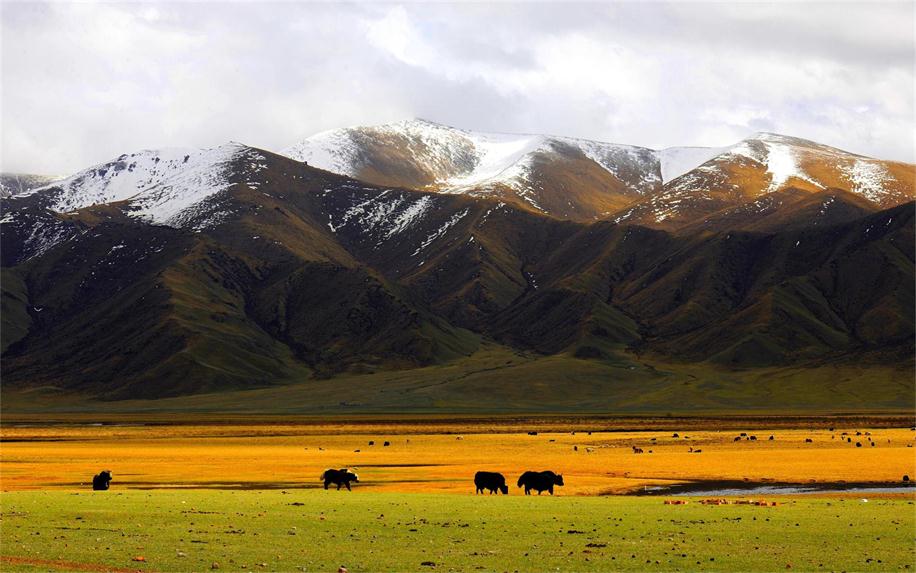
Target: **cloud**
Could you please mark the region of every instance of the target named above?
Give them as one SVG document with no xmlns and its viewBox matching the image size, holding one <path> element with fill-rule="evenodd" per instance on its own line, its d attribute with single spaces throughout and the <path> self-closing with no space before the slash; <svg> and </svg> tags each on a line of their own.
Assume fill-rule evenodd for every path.
<svg viewBox="0 0 916 573">
<path fill-rule="evenodd" d="M 726 145 L 761 129 L 791 134 L 873 156 L 913 162 L 914 5 L 910 3 L 750 3 L 454 3 L 450 4 L 166 3 L 3 3 L 2 8 L 2 83 L 0 153 L 3 171 L 68 173 L 136 149 L 169 146 L 211 146 L 232 140 L 277 150 L 315 132 L 348 125 L 382 123 L 416 116 L 469 129 L 548 133 L 659 147 L 678 145 Z"/>
</svg>

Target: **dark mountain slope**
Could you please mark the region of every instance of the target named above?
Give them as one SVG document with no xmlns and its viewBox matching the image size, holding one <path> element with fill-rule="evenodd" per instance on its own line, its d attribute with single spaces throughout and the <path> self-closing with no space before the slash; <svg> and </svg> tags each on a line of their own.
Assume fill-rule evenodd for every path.
<svg viewBox="0 0 916 573">
<path fill-rule="evenodd" d="M 311 219 L 311 210 L 298 208 L 296 199 L 280 208 L 270 195 L 251 188 L 268 184 L 276 194 L 291 190 L 264 178 L 256 185 L 238 184 L 211 207 L 231 214 L 217 227 L 200 232 L 146 224 L 123 216 L 96 225 L 92 207 L 70 217 L 81 230 L 70 240 L 58 244 L 15 268 L 28 288 L 33 323 L 29 333 L 4 355 L 4 379 L 10 384 L 48 384 L 101 393 L 113 398 L 157 396 L 255 386 L 308 376 L 311 370 L 329 373 L 355 367 L 410 367 L 468 354 L 476 348 L 476 337 L 412 306 L 372 271 L 360 265 L 333 240 L 334 234 Z M 307 171 L 309 185 L 292 185 L 307 208 L 317 199 L 310 193 L 329 181 L 326 175 L 282 158 L 290 167 Z M 284 173 L 290 182 L 304 176 L 300 173 Z M 328 176 L 336 184 L 344 178 Z"/>
<path fill-rule="evenodd" d="M 830 189 L 813 192 L 790 188 L 764 195 L 753 201 L 719 211 L 677 229 L 678 234 L 692 234 L 705 231 L 714 232 L 737 230 L 762 232 L 767 233 L 790 230 L 798 230 L 811 227 L 824 227 L 856 220 L 878 211 L 876 207 L 861 197 L 840 189 Z"/>
<path fill-rule="evenodd" d="M 236 146 L 221 168 L 227 186 L 159 225 L 136 217 L 136 203 L 130 199 L 58 213 L 50 211 L 44 194 L 3 201 L 11 222 L 2 224 L 4 263 L 3 303 L 13 329 L 2 364 L 5 387 L 56 386 L 107 398 L 149 398 L 242 389 L 311 380 L 310 384 L 336 384 L 327 378 L 449 364 L 475 364 L 481 347 L 524 357 L 551 355 L 550 370 L 566 381 L 563 364 L 569 364 L 570 387 L 596 396 L 596 372 L 611 372 L 643 381 L 661 381 L 651 363 L 713 369 L 805 367 L 864 362 L 889 369 L 912 361 L 914 300 L 913 203 L 872 214 L 843 192 L 781 192 L 798 216 L 762 215 L 758 229 L 750 217 L 722 218 L 723 230 L 667 231 L 604 221 L 586 224 L 544 216 L 486 197 L 429 193 L 369 185 L 269 153 Z M 809 226 L 802 221 L 830 198 L 843 208 Z M 152 185 L 146 193 L 155 199 L 168 191 Z M 182 181 L 181 160 L 170 177 Z"/>
<path fill-rule="evenodd" d="M 744 366 L 776 364 L 798 358 L 871 347 L 877 341 L 857 325 L 885 313 L 901 317 L 888 325 L 881 342 L 889 344 L 912 344 L 913 328 L 912 318 L 913 284 L 913 203 L 853 222 L 826 228 L 767 235 L 732 232 L 689 243 L 679 255 L 653 269 L 636 283 L 620 291 L 617 300 L 624 309 L 645 319 L 650 348 L 667 353 L 676 351 L 686 359 L 712 359 Z"/>
</svg>

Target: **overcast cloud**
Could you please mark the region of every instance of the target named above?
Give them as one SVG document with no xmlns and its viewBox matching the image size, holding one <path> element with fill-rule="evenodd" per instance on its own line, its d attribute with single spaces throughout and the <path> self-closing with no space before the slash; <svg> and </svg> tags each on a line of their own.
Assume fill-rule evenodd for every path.
<svg viewBox="0 0 916 573">
<path fill-rule="evenodd" d="M 170 146 L 209 147 L 233 140 L 276 151 L 321 130 L 419 117 L 467 129 L 565 135 L 658 148 L 677 145 L 726 145 L 757 131 L 776 131 L 883 158 L 914 162 L 914 3 L 645 3 L 411 4 L 353 3 L 2 3 L 2 102 L 2 170 L 63 175 L 134 150 Z"/>
</svg>

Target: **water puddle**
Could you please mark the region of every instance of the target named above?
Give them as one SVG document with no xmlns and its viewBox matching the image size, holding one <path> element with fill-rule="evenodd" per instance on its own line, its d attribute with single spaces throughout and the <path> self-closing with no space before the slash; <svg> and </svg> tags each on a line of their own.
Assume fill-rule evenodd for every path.
<svg viewBox="0 0 916 573">
<path fill-rule="evenodd" d="M 832 493 L 869 494 L 894 493 L 916 494 L 916 484 L 911 482 L 891 483 L 810 483 L 806 484 L 737 482 L 696 482 L 667 486 L 649 486 L 633 494 L 643 496 L 672 495 L 697 497 L 704 496 L 713 497 L 724 496 L 821 494 Z"/>
</svg>

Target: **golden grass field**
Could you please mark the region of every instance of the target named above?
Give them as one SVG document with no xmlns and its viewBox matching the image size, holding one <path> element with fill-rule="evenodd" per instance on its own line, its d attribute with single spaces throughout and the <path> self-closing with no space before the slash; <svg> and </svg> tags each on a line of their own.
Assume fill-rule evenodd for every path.
<svg viewBox="0 0 916 573">
<path fill-rule="evenodd" d="M 472 477 L 477 470 L 499 471 L 507 477 L 513 496 L 521 492 L 513 484 L 522 471 L 549 469 L 564 475 L 566 486 L 558 489 L 558 495 L 595 495 L 638 491 L 645 486 L 705 480 L 737 480 L 797 483 L 820 482 L 900 482 L 905 473 L 916 480 L 916 432 L 909 427 L 885 427 L 889 421 L 830 427 L 830 420 L 741 426 L 742 421 L 696 422 L 653 424 L 645 421 L 561 420 L 530 421 L 510 419 L 439 421 L 433 418 L 409 423 L 391 423 L 381 420 L 285 422 L 239 421 L 229 424 L 213 423 L 132 425 L 26 424 L 7 419 L 2 429 L 2 454 L 0 486 L 4 490 L 83 488 L 99 470 L 110 469 L 114 476 L 113 489 L 169 488 L 284 489 L 320 487 L 319 477 L 326 468 L 354 467 L 362 480 L 356 489 L 379 492 L 473 493 Z M 758 439 L 734 441 L 741 431 Z M 647 453 L 633 454 L 634 445 Z"/>
</svg>

